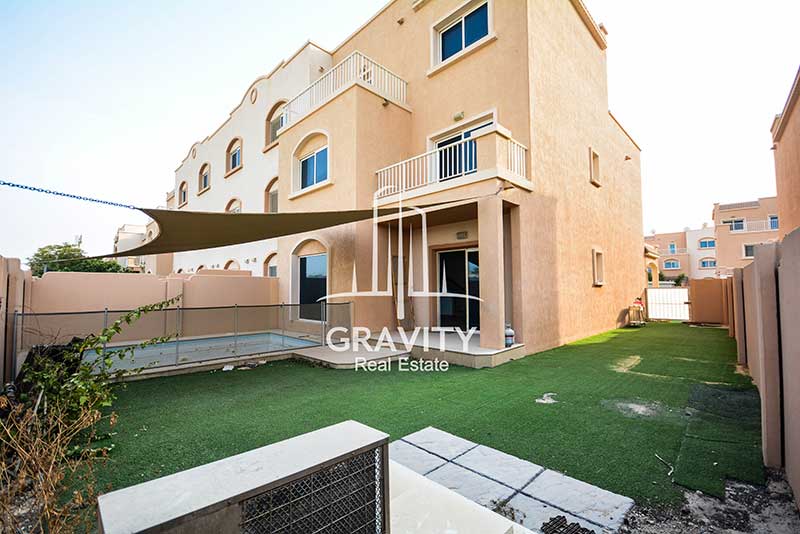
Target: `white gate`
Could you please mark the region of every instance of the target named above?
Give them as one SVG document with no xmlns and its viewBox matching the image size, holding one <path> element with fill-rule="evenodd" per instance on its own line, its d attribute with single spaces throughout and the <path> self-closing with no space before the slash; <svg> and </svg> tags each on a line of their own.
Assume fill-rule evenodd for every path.
<svg viewBox="0 0 800 534">
<path fill-rule="evenodd" d="M 689 302 L 688 288 L 674 287 L 668 288 L 647 288 L 647 303 L 648 317 L 651 319 L 689 321 Z"/>
</svg>

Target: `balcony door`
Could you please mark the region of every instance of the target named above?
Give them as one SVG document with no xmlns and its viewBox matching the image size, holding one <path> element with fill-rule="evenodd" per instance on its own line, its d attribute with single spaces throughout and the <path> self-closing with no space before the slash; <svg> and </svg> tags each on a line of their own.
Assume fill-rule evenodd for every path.
<svg viewBox="0 0 800 534">
<path fill-rule="evenodd" d="M 453 294 L 460 296 L 440 296 L 438 302 L 439 326 L 446 327 L 457 327 L 465 331 L 473 327 L 480 329 L 480 302 L 466 297 L 469 296 L 480 297 L 479 280 L 479 254 L 476 248 L 443 251 L 438 253 L 438 291 Z"/>
<path fill-rule="evenodd" d="M 439 153 L 438 158 L 438 176 L 440 182 L 477 171 L 477 145 L 474 140 L 469 141 L 475 131 L 494 123 L 490 121 L 471 127 L 436 142 L 436 147 Z"/>
</svg>

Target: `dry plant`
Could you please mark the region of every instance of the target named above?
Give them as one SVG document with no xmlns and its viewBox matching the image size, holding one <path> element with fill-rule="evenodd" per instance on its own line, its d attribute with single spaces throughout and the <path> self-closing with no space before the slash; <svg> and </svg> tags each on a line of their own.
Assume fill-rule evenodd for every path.
<svg viewBox="0 0 800 534">
<path fill-rule="evenodd" d="M 93 473 L 94 461 L 105 456 L 105 449 L 91 449 L 96 425 L 101 419 L 100 411 L 91 406 L 84 406 L 77 416 L 66 417 L 60 406 L 51 404 L 46 411 L 19 405 L 12 410 L 6 419 L 0 422 L 0 513 L 0 526 L 3 532 L 29 532 L 66 533 L 91 530 L 96 492 Z M 116 419 L 112 414 L 108 421 L 112 426 Z"/>
</svg>

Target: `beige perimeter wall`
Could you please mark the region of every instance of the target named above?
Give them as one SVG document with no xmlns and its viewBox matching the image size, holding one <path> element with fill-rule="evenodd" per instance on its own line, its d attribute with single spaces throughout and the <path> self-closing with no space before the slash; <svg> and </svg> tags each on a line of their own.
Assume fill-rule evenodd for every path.
<svg viewBox="0 0 800 534">
<path fill-rule="evenodd" d="M 753 263 L 735 270 L 731 283 L 733 287 L 734 329 L 737 341 L 740 362 L 745 363 L 759 391 L 761 400 L 762 448 L 765 466 L 785 467 L 788 479 L 793 488 L 796 500 L 800 503 L 800 379 L 800 278 L 800 228 L 786 236 L 780 244 L 772 243 L 757 246 Z"/>
</svg>

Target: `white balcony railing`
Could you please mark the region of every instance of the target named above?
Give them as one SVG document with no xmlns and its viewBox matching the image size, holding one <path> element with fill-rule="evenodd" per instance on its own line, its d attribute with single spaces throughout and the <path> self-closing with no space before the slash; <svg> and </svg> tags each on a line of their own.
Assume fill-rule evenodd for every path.
<svg viewBox="0 0 800 534">
<path fill-rule="evenodd" d="M 368 87 L 381 96 L 393 102 L 405 105 L 407 101 L 407 82 L 381 65 L 359 52 L 354 51 L 287 103 L 283 109 L 284 120 L 282 129 L 298 121 L 312 111 L 319 107 L 350 86 L 357 83 Z"/>
<path fill-rule="evenodd" d="M 761 232 L 770 231 L 778 231 L 778 223 L 774 220 L 747 220 L 731 223 L 729 223 L 731 233 Z"/>
<path fill-rule="evenodd" d="M 685 248 L 667 248 L 667 249 L 663 251 L 659 251 L 660 254 L 665 255 L 670 255 L 687 254 L 689 249 Z"/>
<path fill-rule="evenodd" d="M 517 179 L 527 180 L 526 165 L 526 147 L 515 140 L 492 131 L 487 135 L 482 135 L 438 148 L 376 171 L 379 197 L 385 197 L 465 176 L 474 175 L 485 170 L 494 169 L 499 172 L 505 171 Z"/>
</svg>

